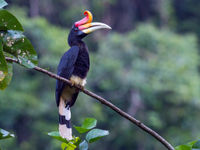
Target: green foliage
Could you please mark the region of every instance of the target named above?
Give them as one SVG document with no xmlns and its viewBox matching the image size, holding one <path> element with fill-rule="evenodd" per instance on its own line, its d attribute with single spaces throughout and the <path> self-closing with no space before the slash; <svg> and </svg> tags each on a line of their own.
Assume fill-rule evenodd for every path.
<svg viewBox="0 0 200 150">
<path fill-rule="evenodd" d="M 181 145 L 177 147 L 176 146 L 175 150 L 192 150 L 190 146 L 185 145 Z"/>
<path fill-rule="evenodd" d="M 109 135 L 109 132 L 106 130 L 96 129 L 92 129 L 94 130 L 89 131 L 87 135 L 86 136 L 86 140 L 90 143 L 94 142 L 107 135 Z"/>
<path fill-rule="evenodd" d="M 16 17 L 6 10 L 0 10 L 0 20 L 1 18 L 0 23 L 0 30 L 6 30 L 4 31 L 9 30 L 14 30 L 23 31 L 23 28 L 19 21 L 18 21 Z"/>
<path fill-rule="evenodd" d="M 4 79 L 8 71 L 7 63 L 4 57 L 3 53 L 3 49 L 2 42 L 0 42 L 0 69 L 1 67 L 0 74 L 0 82 Z"/>
<path fill-rule="evenodd" d="M 199 98 L 199 88 L 200 90 L 198 70 L 197 68 L 199 57 L 198 57 L 196 41 L 195 37 L 191 35 L 185 36 L 185 37 L 173 34 L 167 30 L 160 31 L 150 25 L 140 25 L 136 30 L 127 34 L 125 38 L 121 38 L 121 34 L 113 34 L 104 42 L 100 43 L 100 48 L 99 53 L 96 58 L 96 63 L 92 66 L 99 66 L 100 69 L 93 71 L 99 74 L 95 81 L 104 77 L 104 80 L 99 80 L 99 88 L 106 90 L 115 89 L 123 87 L 135 88 L 141 91 L 141 95 L 147 96 L 145 99 L 153 102 L 159 93 L 169 93 L 166 98 L 173 103 L 177 103 L 181 100 L 185 101 Z M 104 70 L 111 75 L 105 77 L 104 72 L 98 70 Z M 104 63 L 99 62 L 100 58 L 104 58 Z M 123 82 L 121 87 L 120 83 L 121 79 Z M 154 100 L 152 100 L 152 96 L 155 96 Z"/>
<path fill-rule="evenodd" d="M 1 9 L 0 12 L 0 40 L 0 89 L 2 90 L 6 88 L 9 84 L 12 78 L 12 67 L 11 63 L 7 64 L 5 60 L 5 56 L 9 57 L 14 58 L 19 61 L 20 64 L 28 68 L 33 68 L 36 64 L 37 66 L 37 55 L 30 41 L 24 36 L 22 32 L 23 30 L 22 26 L 15 16 L 6 10 Z M 1 8 L 7 4 L 6 2 L 2 1 L 0 2 L 0 6 Z"/>
<path fill-rule="evenodd" d="M 0 69 L 1 67 L 0 72 L 0 90 L 2 90 L 6 88 L 10 82 L 12 77 L 12 63 L 8 62 L 8 63 L 6 62 L 3 52 L 3 48 L 1 40 L 0 42 Z"/>
<path fill-rule="evenodd" d="M 63 142 L 61 146 L 63 150 L 65 150 L 65 147 L 67 147 L 67 150 L 70 149 L 68 150 L 74 149 L 78 146 L 76 145 L 79 145 L 80 141 L 80 138 L 78 137 L 73 137 L 73 139 L 69 141 L 68 141 L 60 136 L 59 132 L 55 131 L 48 133 L 49 136 L 53 138 L 58 140 L 59 141 Z"/>
<path fill-rule="evenodd" d="M 62 150 L 75 150 L 76 148 L 76 146 L 74 144 L 70 143 L 62 143 L 61 146 Z"/>
<path fill-rule="evenodd" d="M 146 92 L 145 95 L 163 92 L 169 92 L 168 97 L 175 103 L 179 101 L 173 99 L 177 98 L 183 100 L 195 99 L 199 97 L 199 92 L 200 87 L 199 82 L 199 77 L 197 67 L 199 59 L 197 52 L 196 40 L 194 36 L 190 35 L 183 37 L 174 34 L 166 30 L 160 31 L 154 27 L 150 25 L 141 25 L 134 31 L 128 33 L 124 39 L 121 38 L 121 35 L 117 34 L 112 34 L 106 42 L 100 43 L 100 53 L 97 57 L 97 59 L 104 58 L 105 65 L 106 69 L 115 70 L 119 70 L 116 75 L 116 71 L 110 74 L 113 74 L 104 80 L 100 80 L 100 86 L 102 85 L 104 89 L 108 89 L 112 88 L 108 85 L 116 84 L 116 82 L 110 83 L 115 78 L 119 80 L 125 74 L 127 78 L 123 78 L 123 84 L 131 87 L 135 87 L 140 90 Z M 103 71 L 102 73 L 99 78 L 103 75 Z M 102 65 L 98 63 L 97 66 Z M 112 58 L 109 56 L 113 56 Z"/>
<path fill-rule="evenodd" d="M 85 147 L 86 145 L 86 141 L 90 143 L 94 142 L 107 135 L 109 135 L 109 132 L 105 130 L 97 129 L 92 129 L 96 127 L 97 121 L 96 119 L 92 118 L 85 118 L 81 126 L 81 127 L 74 126 L 75 128 L 80 134 L 88 132 L 86 135 L 86 139 L 85 143 L 84 140 L 81 146 Z"/>
<path fill-rule="evenodd" d="M 96 119 L 92 118 L 85 118 L 83 123 L 81 127 L 75 126 L 74 127 L 79 133 L 83 133 L 87 132 L 91 129 L 95 127 L 96 127 L 97 121 Z"/>
<path fill-rule="evenodd" d="M 12 63 L 8 62 L 7 63 L 8 72 L 6 74 L 5 78 L 1 81 L 0 82 L 0 90 L 3 90 L 4 89 L 8 86 L 11 81 L 13 74 L 13 68 Z"/>
<path fill-rule="evenodd" d="M 87 144 L 86 140 L 85 140 L 79 144 L 79 150 L 88 150 L 88 142 Z"/>
<path fill-rule="evenodd" d="M 200 140 L 196 141 L 194 141 L 187 144 L 177 146 L 176 148 L 175 146 L 175 150 L 200 150 Z"/>
<path fill-rule="evenodd" d="M 14 137 L 14 134 L 12 134 L 5 130 L 0 128 L 0 140 L 1 140 Z"/>
<path fill-rule="evenodd" d="M 198 140 L 193 146 L 192 144 L 192 148 L 195 149 L 200 149 L 200 140 Z"/>
<path fill-rule="evenodd" d="M 4 48 L 3 46 L 4 51 L 8 53 L 13 56 L 19 60 L 19 63 L 24 66 L 28 68 L 33 68 L 36 64 L 37 66 L 37 55 L 31 43 L 22 33 L 22 32 L 10 30 L 5 33 L 3 32 L 0 33 L 5 37 L 3 38 Z"/>
<path fill-rule="evenodd" d="M 59 132 L 55 131 L 51 131 L 53 132 L 49 132 L 48 135 L 62 142 L 68 143 L 68 141 L 60 136 Z"/>
<path fill-rule="evenodd" d="M 198 122 L 197 115 L 199 111 L 200 81 L 198 70 L 199 60 L 197 45 L 197 40 L 195 36 L 191 34 L 187 35 L 179 35 L 174 33 L 167 29 L 160 29 L 148 24 L 144 25 L 140 24 L 136 29 L 125 34 L 113 33 L 110 34 L 99 42 L 98 53 L 92 53 L 92 60 L 90 73 L 88 79 L 89 79 L 90 87 L 96 92 L 100 92 L 103 97 L 108 97 L 114 103 L 140 120 L 144 121 L 149 126 L 162 132 L 162 135 L 171 141 L 172 145 L 175 145 L 182 140 L 188 140 L 197 137 L 198 133 L 194 131 L 199 129 L 199 120 Z M 136 145 L 140 146 L 141 144 L 137 145 L 143 140 L 148 141 L 142 149 L 163 149 L 158 145 L 154 144 L 146 137 L 144 140 L 144 136 L 135 129 L 132 128 L 126 123 L 109 111 L 100 111 L 107 114 L 104 118 L 107 125 L 112 127 L 116 134 L 125 138 L 119 138 L 119 142 L 112 138 L 109 139 L 109 143 L 116 143 L 109 145 L 115 149 L 123 148 L 124 144 L 129 145 L 134 140 Z M 193 124 L 189 123 L 189 121 L 196 120 L 197 122 Z M 130 132 L 135 134 L 131 137 Z M 108 122 L 105 120 L 112 120 L 112 122 Z M 131 150 L 131 146 L 126 146 L 130 148 Z"/>
<path fill-rule="evenodd" d="M 69 141 L 66 141 L 68 140 L 62 138 L 59 134 L 59 132 L 55 131 L 48 133 L 48 135 L 62 142 L 63 142 L 61 146 L 62 150 L 73 150 L 77 148 L 75 147 L 79 147 L 79 150 L 87 150 L 88 148 L 88 142 L 91 143 L 96 141 L 107 135 L 109 135 L 109 132 L 105 130 L 97 129 L 93 129 L 95 126 L 96 128 L 97 120 L 93 118 L 85 118 L 81 126 L 81 127 L 74 126 L 77 131 L 81 134 L 88 132 L 86 135 L 85 140 L 81 141 L 80 137 L 73 137 L 73 139 Z"/>
</svg>

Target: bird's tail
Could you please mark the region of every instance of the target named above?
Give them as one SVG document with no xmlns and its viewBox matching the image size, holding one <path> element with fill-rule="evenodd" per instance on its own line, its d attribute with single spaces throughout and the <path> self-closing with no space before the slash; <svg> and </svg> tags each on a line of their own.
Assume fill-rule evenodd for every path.
<svg viewBox="0 0 200 150">
<path fill-rule="evenodd" d="M 65 102 L 61 97 L 59 107 L 59 130 L 60 136 L 68 140 L 72 140 L 72 130 L 70 121 L 71 117 L 71 115 L 70 106 L 68 105 L 66 106 Z"/>
</svg>

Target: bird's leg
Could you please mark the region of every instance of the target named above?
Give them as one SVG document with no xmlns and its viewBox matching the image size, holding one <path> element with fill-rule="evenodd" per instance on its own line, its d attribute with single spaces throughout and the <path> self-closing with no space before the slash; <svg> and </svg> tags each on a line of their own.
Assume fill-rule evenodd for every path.
<svg viewBox="0 0 200 150">
<path fill-rule="evenodd" d="M 82 90 L 84 90 L 84 86 L 79 84 L 77 86 Z"/>
</svg>

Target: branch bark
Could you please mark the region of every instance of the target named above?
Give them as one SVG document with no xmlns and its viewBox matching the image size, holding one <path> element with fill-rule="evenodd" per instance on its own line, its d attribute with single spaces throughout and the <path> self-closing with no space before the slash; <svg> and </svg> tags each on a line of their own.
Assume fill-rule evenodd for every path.
<svg viewBox="0 0 200 150">
<path fill-rule="evenodd" d="M 107 100 L 96 94 L 86 89 L 82 89 L 79 87 L 75 85 L 73 86 L 77 88 L 81 91 L 87 95 L 94 98 L 99 101 L 103 104 L 110 108 L 116 112 L 120 115 L 128 120 L 140 128 L 144 131 L 148 133 L 156 139 L 161 143 L 169 150 L 175 150 L 173 146 L 166 140 L 155 131 L 148 127 L 140 121 L 131 116 L 127 113 L 123 111 L 119 108 Z M 51 77 L 62 81 L 72 86 L 72 83 L 68 80 L 55 74 L 37 66 L 36 65 L 33 69 L 37 71 L 45 74 Z M 9 61 L 14 62 L 19 64 L 20 63 L 16 60 L 8 57 L 6 57 L 6 60 Z"/>
</svg>

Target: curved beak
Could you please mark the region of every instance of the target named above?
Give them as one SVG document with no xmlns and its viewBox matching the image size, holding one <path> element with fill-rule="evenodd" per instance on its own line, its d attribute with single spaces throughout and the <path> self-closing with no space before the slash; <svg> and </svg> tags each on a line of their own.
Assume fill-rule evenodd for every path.
<svg viewBox="0 0 200 150">
<path fill-rule="evenodd" d="M 75 24 L 75 28 L 76 26 L 79 30 L 79 31 L 78 35 L 81 37 L 85 37 L 88 34 L 100 29 L 111 29 L 111 27 L 103 23 L 97 22 L 92 22 L 93 18 L 92 13 L 90 11 L 86 10 L 84 13 L 85 17 L 79 21 L 75 22 L 74 26 Z"/>
<path fill-rule="evenodd" d="M 88 34 L 100 29 L 113 29 L 111 27 L 106 24 L 98 22 L 90 22 L 92 23 L 87 23 L 78 27 L 80 31 L 81 30 L 83 33 Z"/>
</svg>

